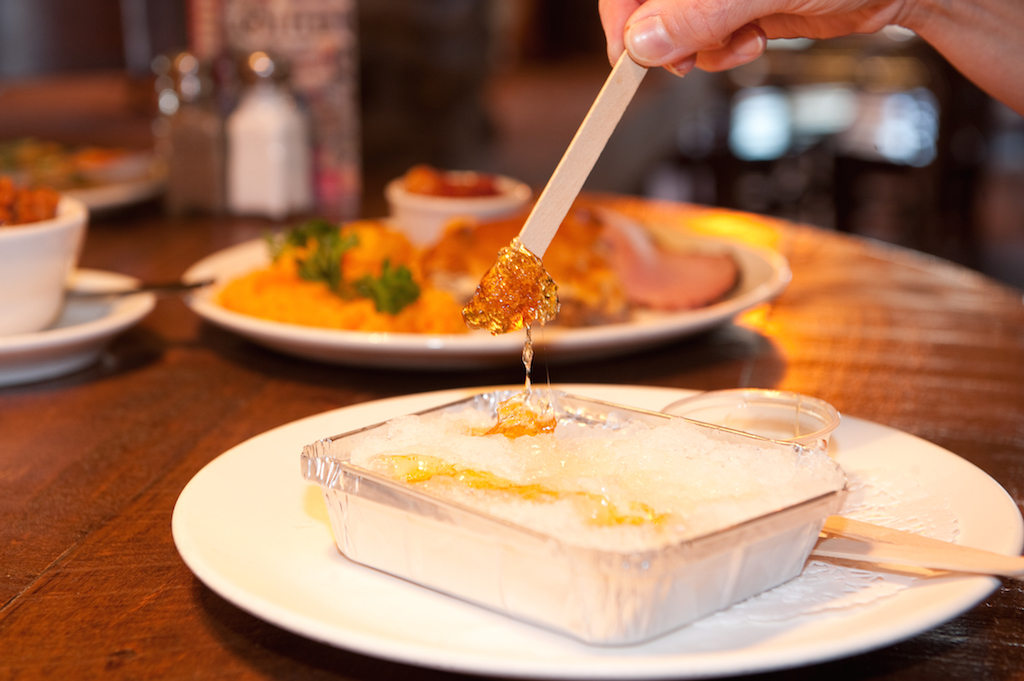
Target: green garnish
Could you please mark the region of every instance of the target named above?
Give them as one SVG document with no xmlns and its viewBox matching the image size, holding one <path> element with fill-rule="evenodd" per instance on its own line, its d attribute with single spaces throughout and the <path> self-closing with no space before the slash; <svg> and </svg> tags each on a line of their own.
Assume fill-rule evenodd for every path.
<svg viewBox="0 0 1024 681">
<path fill-rule="evenodd" d="M 397 314 L 408 305 L 416 301 L 420 293 L 420 288 L 412 278 L 411 272 L 404 264 L 392 269 L 389 258 L 383 261 L 381 275 L 377 278 L 367 275 L 355 282 L 355 290 L 360 296 L 372 299 L 378 312 Z"/>
<path fill-rule="evenodd" d="M 354 234 L 343 234 L 337 225 L 323 219 L 313 219 L 291 229 L 283 235 L 268 235 L 267 240 L 271 256 L 275 261 L 286 249 L 310 247 L 311 254 L 306 259 L 296 258 L 299 276 L 305 280 L 323 282 L 336 294 L 343 298 L 363 297 L 373 300 L 377 311 L 394 315 L 419 298 L 420 289 L 407 265 L 392 267 L 389 259 L 383 260 L 381 276 L 377 277 L 366 275 L 353 283 L 345 282 L 342 270 L 342 257 L 346 251 L 358 245 L 358 237 Z"/>
<path fill-rule="evenodd" d="M 323 219 L 313 219 L 288 231 L 283 237 L 273 238 L 270 242 L 271 255 L 275 260 L 287 247 L 306 247 L 311 240 L 316 244 L 308 258 L 296 260 L 299 277 L 309 281 L 323 281 L 333 292 L 344 296 L 341 263 L 344 252 L 358 244 L 357 236 L 351 234 L 343 236 L 337 225 Z"/>
</svg>

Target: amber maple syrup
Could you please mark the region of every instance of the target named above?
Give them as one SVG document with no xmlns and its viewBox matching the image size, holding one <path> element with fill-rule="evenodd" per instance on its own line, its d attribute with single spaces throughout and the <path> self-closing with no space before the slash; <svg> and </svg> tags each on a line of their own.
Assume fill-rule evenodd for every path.
<svg viewBox="0 0 1024 681">
<path fill-rule="evenodd" d="M 557 315 L 559 308 L 556 284 L 544 268 L 541 259 L 531 252 L 516 238 L 506 247 L 500 250 L 495 264 L 485 273 L 474 295 L 463 310 L 463 318 L 470 329 L 486 329 L 493 335 L 503 334 L 522 329 L 536 323 L 542 325 L 551 320 Z"/>
<path fill-rule="evenodd" d="M 513 439 L 524 436 L 536 436 L 554 433 L 557 421 L 552 405 L 532 390 L 531 377 L 533 354 L 531 327 L 534 323 L 542 325 L 554 318 L 559 308 L 556 284 L 544 268 L 541 260 L 522 245 L 517 238 L 500 251 L 496 262 L 484 276 L 475 294 L 462 312 L 469 328 L 487 330 L 493 335 L 526 329 L 526 338 L 522 358 L 526 374 L 524 390 L 497 405 L 497 421 L 494 426 L 476 433 L 481 436 L 500 435 Z M 640 501 L 617 505 L 606 496 L 588 492 L 560 490 L 537 484 L 520 484 L 486 471 L 459 468 L 437 457 L 414 455 L 382 456 L 377 462 L 390 477 L 414 485 L 460 485 L 474 489 L 518 496 L 528 501 L 543 502 L 571 499 L 589 523 L 604 526 L 663 522 L 664 517 Z"/>
<path fill-rule="evenodd" d="M 520 484 L 486 471 L 459 468 L 437 457 L 411 455 L 394 455 L 379 458 L 378 462 L 388 476 L 415 486 L 429 483 L 442 486 L 454 484 L 474 489 L 516 496 L 531 502 L 552 502 L 562 500 L 571 500 L 589 524 L 600 526 L 662 524 L 668 516 L 655 512 L 649 505 L 639 502 L 631 502 L 621 505 L 614 504 L 607 496 L 583 491 L 561 490 L 541 484 Z"/>
<path fill-rule="evenodd" d="M 526 329 L 526 338 L 522 357 L 526 374 L 524 390 L 498 405 L 498 423 L 485 434 L 503 434 L 510 438 L 553 432 L 556 422 L 553 411 L 547 403 L 534 395 L 531 383 L 533 352 L 531 328 L 533 324 L 543 325 L 557 315 L 559 308 L 556 284 L 544 268 L 542 260 L 526 248 L 516 237 L 510 245 L 500 250 L 496 262 L 483 277 L 473 297 L 463 310 L 463 318 L 471 329 L 486 329 L 493 335 Z"/>
</svg>

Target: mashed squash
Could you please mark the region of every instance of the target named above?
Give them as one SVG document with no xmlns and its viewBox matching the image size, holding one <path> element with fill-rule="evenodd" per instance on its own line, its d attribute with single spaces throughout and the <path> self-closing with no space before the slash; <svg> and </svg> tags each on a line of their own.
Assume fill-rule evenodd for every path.
<svg viewBox="0 0 1024 681">
<path fill-rule="evenodd" d="M 416 250 L 403 235 L 375 221 L 361 221 L 346 225 L 340 230 L 343 240 L 354 236 L 354 244 L 346 249 L 340 257 L 340 290 L 336 291 L 325 281 L 300 277 L 301 262 L 314 257 L 318 244 L 311 241 L 302 246 L 285 244 L 269 267 L 249 273 L 228 283 L 219 293 L 218 302 L 226 309 L 268 320 L 325 328 L 370 332 L 428 333 L 437 334 L 467 333 L 461 315 L 461 306 L 450 294 L 431 287 L 423 280 Z M 395 314 L 378 310 L 378 304 L 372 299 L 359 294 L 357 283 L 365 278 L 383 278 L 385 261 L 392 268 L 404 267 L 420 290 L 417 297 Z"/>
</svg>

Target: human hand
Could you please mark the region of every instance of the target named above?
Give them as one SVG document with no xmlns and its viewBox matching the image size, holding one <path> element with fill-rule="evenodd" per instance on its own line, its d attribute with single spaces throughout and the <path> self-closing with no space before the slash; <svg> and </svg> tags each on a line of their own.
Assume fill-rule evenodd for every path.
<svg viewBox="0 0 1024 681">
<path fill-rule="evenodd" d="M 638 63 L 647 66 L 661 66 L 678 75 L 683 75 L 695 66 L 706 71 L 720 71 L 747 63 L 763 53 L 768 38 L 808 37 L 818 39 L 858 33 L 872 33 L 890 24 L 899 23 L 909 11 L 912 0 L 600 0 L 599 9 L 608 44 L 608 57 L 613 64 L 626 48 Z"/>
</svg>

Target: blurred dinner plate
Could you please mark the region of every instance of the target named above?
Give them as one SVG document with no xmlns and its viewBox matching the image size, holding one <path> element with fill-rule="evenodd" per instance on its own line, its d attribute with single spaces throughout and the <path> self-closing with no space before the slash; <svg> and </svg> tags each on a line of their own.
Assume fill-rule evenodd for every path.
<svg viewBox="0 0 1024 681">
<path fill-rule="evenodd" d="M 70 145 L 31 138 L 20 138 L 0 143 L 0 174 L 10 175 L 18 184 L 50 186 L 65 194 L 81 200 L 94 214 L 112 210 L 154 198 L 163 192 L 167 183 L 167 165 L 165 159 L 152 150 L 133 150 L 125 148 Z"/>
<path fill-rule="evenodd" d="M 854 606 L 765 621 L 726 611 L 728 626 L 688 626 L 640 646 L 593 647 L 446 596 L 348 561 L 336 548 L 319 487 L 302 479 L 298 456 L 305 443 L 452 401 L 490 388 L 451 390 L 399 397 L 347 407 L 293 422 L 243 442 L 210 462 L 182 490 L 172 516 L 172 534 L 179 553 L 198 579 L 229 602 L 275 625 L 317 641 L 372 656 L 418 666 L 465 673 L 524 678 L 706 678 L 790 668 L 854 655 L 899 642 L 946 622 L 976 605 L 1000 585 L 998 578 L 965 576 L 915 581 L 885 597 Z M 831 452 L 849 473 L 873 472 L 877 476 L 910 477 L 930 495 L 946 503 L 957 522 L 959 543 L 1007 554 L 1020 553 L 1024 528 L 1018 508 L 1001 486 L 973 464 L 929 442 L 878 424 L 846 417 L 832 438 Z M 693 393 L 685 390 L 631 386 L 574 385 L 557 387 L 581 396 L 656 410 Z"/>
<path fill-rule="evenodd" d="M 137 179 L 66 190 L 64 193 L 77 198 L 87 205 L 91 213 L 96 214 L 114 210 L 139 203 L 156 197 L 162 194 L 166 186 L 166 174 L 161 170 L 155 167 L 151 174 Z"/>
<path fill-rule="evenodd" d="M 216 303 L 217 285 L 188 297 L 189 306 L 205 320 L 283 353 L 323 362 L 378 367 L 437 369 L 468 369 L 520 361 L 526 335 L 517 333 L 494 337 L 485 332 L 445 335 L 398 333 L 374 333 L 320 328 L 270 321 L 228 310 Z M 725 299 L 699 309 L 669 313 L 639 312 L 628 322 L 578 328 L 544 327 L 533 331 L 534 348 L 550 363 L 585 360 L 641 350 L 721 325 L 743 312 L 780 294 L 792 277 L 786 259 L 777 252 L 730 241 L 694 237 L 694 244 L 728 249 L 738 259 L 741 282 Z M 183 280 L 194 281 L 211 278 L 221 284 L 269 264 L 266 243 L 260 239 L 242 243 L 204 258 L 186 271 Z"/>
<path fill-rule="evenodd" d="M 40 381 L 71 373 L 94 363 L 111 340 L 119 333 L 137 323 L 151 311 L 155 304 L 155 295 L 151 293 L 139 293 L 117 299 L 84 299 L 68 298 L 60 316 L 54 324 L 42 331 L 0 337 L 0 387 Z M 70 288 L 79 291 L 122 289 L 138 285 L 138 280 L 121 274 L 81 268 L 74 273 Z"/>
</svg>

